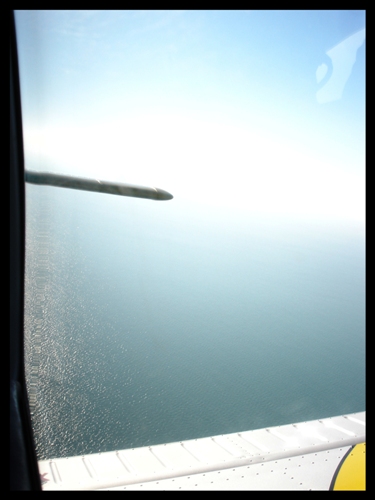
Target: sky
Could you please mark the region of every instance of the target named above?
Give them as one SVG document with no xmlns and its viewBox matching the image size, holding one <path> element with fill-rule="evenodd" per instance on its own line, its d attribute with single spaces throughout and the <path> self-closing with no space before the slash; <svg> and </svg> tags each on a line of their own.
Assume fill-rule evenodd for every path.
<svg viewBox="0 0 375 500">
<path fill-rule="evenodd" d="M 258 212 L 350 220 L 364 222 L 365 211 L 365 11 L 57 11 L 16 11 L 16 17 L 21 83 L 26 168 L 160 187 L 173 193 L 176 206 L 182 200 L 193 201 L 196 206 L 227 207 L 240 213 Z"/>
</svg>

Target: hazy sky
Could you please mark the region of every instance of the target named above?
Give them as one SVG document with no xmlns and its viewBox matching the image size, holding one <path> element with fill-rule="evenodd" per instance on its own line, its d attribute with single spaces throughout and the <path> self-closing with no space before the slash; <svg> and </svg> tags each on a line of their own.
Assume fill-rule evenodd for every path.
<svg viewBox="0 0 375 500">
<path fill-rule="evenodd" d="M 203 204 L 227 206 L 244 211 L 258 211 L 364 220 L 365 186 L 365 12 L 356 11 L 16 11 L 16 22 L 19 50 L 26 159 L 29 168 L 156 186 L 174 194 L 173 204 L 185 198 Z"/>
</svg>

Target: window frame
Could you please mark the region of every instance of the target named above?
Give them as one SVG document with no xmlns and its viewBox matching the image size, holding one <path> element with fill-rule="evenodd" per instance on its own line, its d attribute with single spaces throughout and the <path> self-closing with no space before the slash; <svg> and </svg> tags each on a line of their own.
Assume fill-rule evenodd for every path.
<svg viewBox="0 0 375 500">
<path fill-rule="evenodd" d="M 23 348 L 24 344 L 24 274 L 25 252 L 25 193 L 22 119 L 16 34 L 14 16 L 14 12 L 10 11 L 10 165 L 9 172 L 10 182 L 9 186 L 10 200 L 10 490 L 25 490 L 42 491 L 41 484 L 33 437 L 26 386 Z"/>
</svg>

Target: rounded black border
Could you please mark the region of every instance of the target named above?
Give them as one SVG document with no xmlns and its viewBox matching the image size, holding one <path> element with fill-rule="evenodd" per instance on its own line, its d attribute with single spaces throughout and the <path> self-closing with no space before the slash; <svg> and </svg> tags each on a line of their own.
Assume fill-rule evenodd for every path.
<svg viewBox="0 0 375 500">
<path fill-rule="evenodd" d="M 338 465 L 334 474 L 330 485 L 329 490 L 334 490 L 335 483 L 338 475 L 340 471 L 343 464 L 349 455 L 354 449 L 356 445 L 352 445 L 349 449 L 345 454 Z"/>
</svg>

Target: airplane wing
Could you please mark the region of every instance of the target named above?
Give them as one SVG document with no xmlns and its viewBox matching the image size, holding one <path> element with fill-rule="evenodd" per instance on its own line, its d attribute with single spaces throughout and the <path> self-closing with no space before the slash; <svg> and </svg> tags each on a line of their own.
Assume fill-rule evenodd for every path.
<svg viewBox="0 0 375 500">
<path fill-rule="evenodd" d="M 88 489 L 123 490 L 294 490 L 365 489 L 365 412 L 361 412 L 318 420 L 191 440 L 82 456 L 38 461 L 44 490 Z"/>
</svg>

